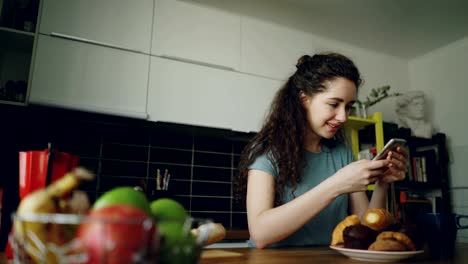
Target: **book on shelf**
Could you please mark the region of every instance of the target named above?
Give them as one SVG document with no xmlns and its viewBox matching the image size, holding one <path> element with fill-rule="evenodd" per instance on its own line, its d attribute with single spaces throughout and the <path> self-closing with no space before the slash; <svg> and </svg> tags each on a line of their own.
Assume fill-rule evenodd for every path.
<svg viewBox="0 0 468 264">
<path fill-rule="evenodd" d="M 441 176 L 438 175 L 437 162 L 437 155 L 435 149 L 427 149 L 427 150 L 416 152 L 412 155 L 410 162 L 410 172 L 408 176 L 409 181 L 413 182 L 426 183 L 436 183 L 440 180 L 437 178 Z"/>
</svg>

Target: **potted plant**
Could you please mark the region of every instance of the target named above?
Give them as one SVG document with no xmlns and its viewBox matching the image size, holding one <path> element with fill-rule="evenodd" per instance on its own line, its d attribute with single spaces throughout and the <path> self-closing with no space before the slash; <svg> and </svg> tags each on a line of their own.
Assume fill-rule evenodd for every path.
<svg viewBox="0 0 468 264">
<path fill-rule="evenodd" d="M 397 92 L 393 93 L 388 93 L 391 88 L 388 84 L 384 86 L 376 88 L 373 88 L 370 93 L 368 97 L 367 95 L 365 102 L 358 99 L 356 102 L 356 112 L 361 114 L 359 116 L 366 118 L 367 118 L 367 109 L 371 106 L 376 104 L 386 98 L 403 95 L 402 94 Z"/>
</svg>

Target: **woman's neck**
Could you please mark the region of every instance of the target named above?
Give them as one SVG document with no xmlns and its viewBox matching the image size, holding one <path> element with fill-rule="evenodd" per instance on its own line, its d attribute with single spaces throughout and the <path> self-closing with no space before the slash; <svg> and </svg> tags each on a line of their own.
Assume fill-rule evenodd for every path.
<svg viewBox="0 0 468 264">
<path fill-rule="evenodd" d="M 308 132 L 306 136 L 304 141 L 304 148 L 309 151 L 312 152 L 320 152 L 322 148 L 321 139 L 321 137 L 316 134 L 312 132 Z"/>
</svg>

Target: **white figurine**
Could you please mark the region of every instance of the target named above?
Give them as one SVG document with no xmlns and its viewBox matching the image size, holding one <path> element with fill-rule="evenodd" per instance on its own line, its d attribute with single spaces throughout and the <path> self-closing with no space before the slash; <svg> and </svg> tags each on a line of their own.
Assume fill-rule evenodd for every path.
<svg viewBox="0 0 468 264">
<path fill-rule="evenodd" d="M 400 127 L 410 128 L 414 136 L 419 137 L 427 138 L 431 138 L 433 133 L 433 129 L 431 124 L 425 120 L 425 97 L 423 91 L 410 91 L 405 93 L 401 96 L 397 98 L 396 105 L 396 112 L 398 116 L 397 123 Z"/>
</svg>

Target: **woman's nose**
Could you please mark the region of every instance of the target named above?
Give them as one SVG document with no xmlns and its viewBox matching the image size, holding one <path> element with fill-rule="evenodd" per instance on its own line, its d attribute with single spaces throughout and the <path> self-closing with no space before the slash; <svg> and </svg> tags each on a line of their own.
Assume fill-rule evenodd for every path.
<svg viewBox="0 0 468 264">
<path fill-rule="evenodd" d="M 348 112 L 346 108 L 344 107 L 340 108 L 339 108 L 336 114 L 335 119 L 339 121 L 344 122 L 346 121 L 348 116 Z"/>
</svg>

